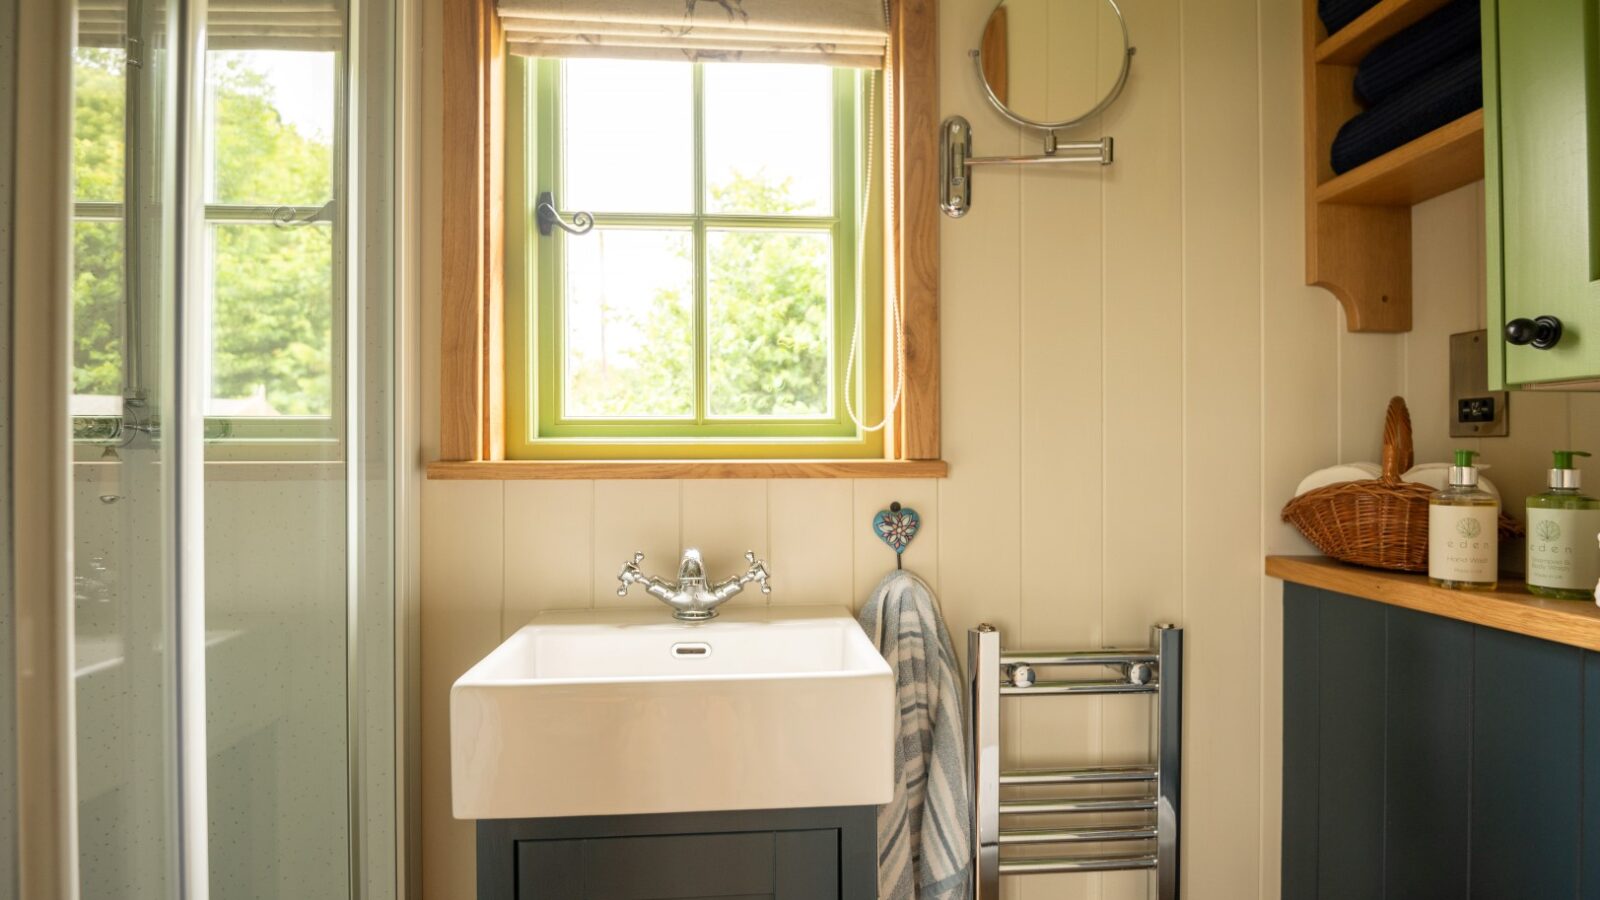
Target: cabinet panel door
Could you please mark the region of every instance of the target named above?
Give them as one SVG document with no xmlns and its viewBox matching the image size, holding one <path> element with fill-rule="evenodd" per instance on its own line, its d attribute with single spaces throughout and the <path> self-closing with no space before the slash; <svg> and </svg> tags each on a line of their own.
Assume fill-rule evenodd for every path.
<svg viewBox="0 0 1600 900">
<path fill-rule="evenodd" d="M 677 900 L 681 898 L 771 898 L 774 893 L 774 834 L 770 833 L 675 835 L 556 841 L 519 842 L 517 874 L 518 900 Z"/>
<path fill-rule="evenodd" d="M 775 885 L 775 900 L 808 900 L 840 897 L 840 837 L 838 831 L 818 830 L 779 832 L 776 836 Z"/>
<path fill-rule="evenodd" d="M 1284 900 L 1315 900 L 1318 896 L 1317 875 L 1319 866 L 1320 768 L 1321 719 L 1320 612 L 1324 591 L 1292 583 L 1284 583 L 1283 666 L 1283 753 L 1282 866 L 1281 895 Z"/>
<path fill-rule="evenodd" d="M 1325 898 L 1383 897 L 1384 784 L 1386 668 L 1386 606 L 1324 592 L 1319 623 L 1321 688 L 1318 703 L 1322 724 L 1319 730 L 1320 792 L 1318 827 L 1318 896 Z"/>
<path fill-rule="evenodd" d="M 1581 832 L 1582 652 L 1574 648 L 1479 627 L 1474 637 L 1471 803 L 1471 896 L 1483 900 L 1573 897 L 1577 895 Z"/>
<path fill-rule="evenodd" d="M 1490 124 L 1486 136 L 1489 186 L 1490 322 L 1501 326 L 1510 319 L 1552 315 L 1563 321 L 1566 332 L 1556 348 L 1545 350 L 1502 343 L 1505 380 L 1513 384 L 1600 377 L 1600 147 L 1600 48 L 1596 38 L 1596 0 L 1484 0 L 1486 104 Z"/>
<path fill-rule="evenodd" d="M 1388 673 L 1386 762 L 1385 897 L 1411 900 L 1451 900 L 1468 897 L 1470 744 L 1473 625 L 1394 607 L 1388 610 Z"/>
<path fill-rule="evenodd" d="M 517 900 L 779 900 L 834 900 L 840 896 L 840 832 L 832 828 L 794 831 L 624 837 L 589 839 L 518 841 L 516 870 Z"/>
<path fill-rule="evenodd" d="M 1584 772 L 1582 778 L 1584 788 L 1583 833 L 1585 837 L 1582 847 L 1582 892 L 1580 896 L 1586 900 L 1600 900 L 1600 653 L 1584 652 L 1584 709 L 1583 722 Z"/>
</svg>

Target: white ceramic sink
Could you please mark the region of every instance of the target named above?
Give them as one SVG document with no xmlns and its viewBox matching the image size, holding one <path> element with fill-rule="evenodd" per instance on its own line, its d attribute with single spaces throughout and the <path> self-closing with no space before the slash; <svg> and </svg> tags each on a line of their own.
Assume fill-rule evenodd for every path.
<svg viewBox="0 0 1600 900">
<path fill-rule="evenodd" d="M 707 624 L 674 621 L 665 607 L 548 612 L 521 629 L 454 683 L 451 698 L 453 810 L 462 819 L 572 816 L 882 804 L 891 798 L 895 710 L 891 670 L 844 607 L 729 607 Z"/>
</svg>

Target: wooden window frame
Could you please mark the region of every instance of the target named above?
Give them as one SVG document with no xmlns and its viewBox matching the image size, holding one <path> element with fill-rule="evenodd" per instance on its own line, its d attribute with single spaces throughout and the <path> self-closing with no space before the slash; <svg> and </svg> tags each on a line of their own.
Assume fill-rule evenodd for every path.
<svg viewBox="0 0 1600 900">
<path fill-rule="evenodd" d="M 429 478 L 493 480 L 581 478 L 872 477 L 942 477 L 947 470 L 940 456 L 939 414 L 937 0 L 893 0 L 886 72 L 889 187 L 885 250 L 886 295 L 899 299 L 905 337 L 903 391 L 885 440 L 885 459 L 841 460 L 506 460 L 504 317 L 505 210 L 504 110 L 506 47 L 493 0 L 444 0 L 442 39 L 443 64 L 440 421 L 440 460 L 428 465 Z M 892 325 L 885 324 L 886 359 L 892 359 Z"/>
</svg>

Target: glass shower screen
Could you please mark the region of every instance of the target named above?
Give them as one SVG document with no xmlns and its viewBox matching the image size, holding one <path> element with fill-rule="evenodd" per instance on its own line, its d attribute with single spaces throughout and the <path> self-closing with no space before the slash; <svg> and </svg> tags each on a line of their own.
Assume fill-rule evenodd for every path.
<svg viewBox="0 0 1600 900">
<path fill-rule="evenodd" d="M 74 274 L 72 362 L 79 873 L 83 900 L 394 897 L 394 675 L 393 230 L 385 216 L 393 177 L 392 25 L 384 3 L 335 0 L 80 0 L 74 71 Z"/>
</svg>

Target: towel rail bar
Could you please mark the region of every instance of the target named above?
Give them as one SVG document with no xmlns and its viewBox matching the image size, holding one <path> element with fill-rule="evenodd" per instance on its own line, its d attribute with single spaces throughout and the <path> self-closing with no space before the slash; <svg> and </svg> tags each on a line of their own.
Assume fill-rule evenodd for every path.
<svg viewBox="0 0 1600 900">
<path fill-rule="evenodd" d="M 1000 876 L 1047 873 L 1151 870 L 1154 900 L 1179 900 L 1179 832 L 1181 801 L 1182 629 L 1169 625 L 1156 625 L 1150 649 L 1111 649 L 1080 651 L 1002 652 L 999 632 L 987 624 L 969 631 L 968 750 L 972 790 L 973 900 L 998 900 Z M 1153 694 L 1152 761 L 1145 765 L 999 770 L 1001 697 L 1065 695 Z M 1153 821 L 1127 825 L 1104 825 L 1064 828 L 1000 829 L 1001 816 L 1058 815 L 1109 812 L 1154 812 Z M 1150 783 L 1150 794 L 1132 797 L 1001 798 L 1001 787 L 1086 784 L 1095 783 Z M 1100 856 L 1001 857 L 1001 845 L 1019 849 L 1031 845 L 1103 842 L 1153 841 L 1153 852 Z M 1016 666 L 1121 665 L 1124 681 L 1051 681 L 1028 684 L 1033 674 Z M 1024 671 L 1028 679 L 1014 677 Z"/>
<path fill-rule="evenodd" d="M 1158 653 L 1143 648 L 1135 649 L 1116 649 L 1067 651 L 1004 652 L 1000 654 L 1000 664 L 1005 665 L 1026 664 L 1036 666 L 1114 666 L 1144 663 L 1155 664 L 1158 660 Z"/>
<path fill-rule="evenodd" d="M 1128 797 L 1100 798 L 1096 797 L 1079 799 L 1030 799 L 1000 800 L 999 805 L 999 815 L 1012 815 L 1071 814 L 1144 811 L 1157 809 L 1157 800 L 1153 797 Z"/>
<path fill-rule="evenodd" d="M 1041 681 L 1027 687 L 1013 686 L 1002 686 L 999 693 L 1004 696 L 1026 694 L 1052 695 L 1069 694 L 1136 694 L 1157 693 L 1157 686 L 1153 684 L 1136 684 L 1119 681 Z"/>
<path fill-rule="evenodd" d="M 1006 830 L 999 831 L 999 842 L 1002 846 L 1012 844 L 1092 843 L 1149 840 L 1157 838 L 1157 832 L 1153 823 L 1144 825 L 1098 826 L 1075 828 L 1053 828 Z"/>
<path fill-rule="evenodd" d="M 1157 869 L 1159 860 L 1154 855 L 1127 855 L 1129 856 L 1043 858 L 1020 860 L 1005 860 L 1000 862 L 998 874 L 1003 875 L 1117 871 L 1124 870 Z"/>
<path fill-rule="evenodd" d="M 1027 785 L 1136 782 L 1157 780 L 1155 766 L 1117 766 L 1037 769 L 1002 771 L 1000 777 L 1000 785 Z"/>
</svg>

